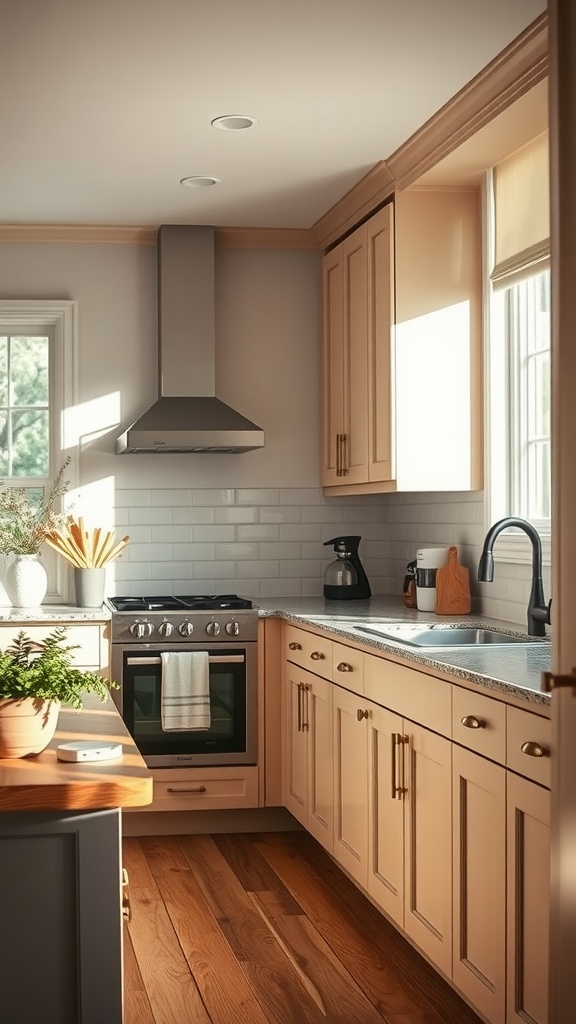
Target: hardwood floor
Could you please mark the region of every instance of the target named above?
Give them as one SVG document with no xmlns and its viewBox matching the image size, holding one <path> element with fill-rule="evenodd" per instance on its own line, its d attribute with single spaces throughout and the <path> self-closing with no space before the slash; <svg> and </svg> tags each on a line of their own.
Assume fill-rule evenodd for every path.
<svg viewBox="0 0 576 1024">
<path fill-rule="evenodd" d="M 346 878 L 307 832 L 125 838 L 123 860 L 128 872 L 132 919 L 125 927 L 125 1024 L 383 1024 L 480 1024 L 479 1019 Z"/>
</svg>

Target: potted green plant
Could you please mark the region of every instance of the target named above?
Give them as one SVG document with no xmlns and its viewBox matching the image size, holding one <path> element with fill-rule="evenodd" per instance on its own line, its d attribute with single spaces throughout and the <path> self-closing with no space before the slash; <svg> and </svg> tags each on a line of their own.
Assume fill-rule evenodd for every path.
<svg viewBox="0 0 576 1024">
<path fill-rule="evenodd" d="M 14 555 L 13 559 L 6 567 L 5 582 L 6 594 L 14 607 L 35 608 L 40 606 L 47 590 L 47 576 L 45 568 L 38 559 L 42 543 L 64 520 L 64 515 L 59 510 L 61 498 L 66 494 L 69 482 L 63 479 L 64 473 L 70 462 L 69 456 L 58 471 L 47 497 L 41 488 L 27 488 L 4 485 L 0 493 L 0 555 Z"/>
<path fill-rule="evenodd" d="M 94 693 L 104 702 L 109 688 L 114 688 L 117 684 L 107 682 L 95 673 L 75 667 L 71 660 L 71 653 L 78 645 L 66 645 L 66 628 L 59 625 L 41 642 L 34 641 L 21 629 L 10 646 L 0 653 L 0 757 L 20 757 L 39 753 L 47 746 L 54 734 L 61 705 L 66 704 L 75 708 L 82 708 L 82 693 Z"/>
</svg>

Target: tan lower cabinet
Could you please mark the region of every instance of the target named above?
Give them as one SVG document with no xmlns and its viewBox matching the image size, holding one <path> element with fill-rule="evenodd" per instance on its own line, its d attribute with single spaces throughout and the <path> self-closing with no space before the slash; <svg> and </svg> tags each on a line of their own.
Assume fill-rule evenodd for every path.
<svg viewBox="0 0 576 1024">
<path fill-rule="evenodd" d="M 326 849 L 331 852 L 333 844 L 332 716 L 332 683 L 286 661 L 284 673 L 285 749 L 283 781 L 283 801 L 285 806 Z"/>
<path fill-rule="evenodd" d="M 453 908 L 454 936 L 452 977 L 455 984 L 477 1009 L 493 1024 L 505 1024 L 506 973 L 506 841 L 505 832 L 506 772 L 505 768 L 455 744 L 453 750 Z"/>
<path fill-rule="evenodd" d="M 333 705 L 334 741 L 333 752 L 334 778 L 334 857 L 365 890 L 367 886 L 368 856 L 368 755 L 369 719 L 374 707 L 371 702 L 334 684 Z"/>
<path fill-rule="evenodd" d="M 508 981 L 506 1024 L 548 1024 L 548 952 L 550 849 L 550 792 L 529 780 L 507 772 L 507 893 L 508 939 L 507 945 Z"/>
<path fill-rule="evenodd" d="M 361 697 L 335 686 L 334 703 L 334 856 L 338 861 L 442 971 L 451 975 L 451 745 L 449 741 Z"/>
</svg>

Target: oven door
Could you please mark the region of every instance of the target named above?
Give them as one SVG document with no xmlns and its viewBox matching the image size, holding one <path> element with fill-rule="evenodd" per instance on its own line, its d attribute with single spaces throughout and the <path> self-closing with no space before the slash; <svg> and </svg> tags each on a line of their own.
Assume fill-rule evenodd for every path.
<svg viewBox="0 0 576 1024">
<path fill-rule="evenodd" d="M 257 667 L 256 642 L 244 645 L 222 643 L 200 648 L 176 644 L 168 646 L 147 644 L 138 647 L 113 645 L 112 658 L 112 677 L 120 683 L 119 695 L 123 719 L 146 763 L 151 767 L 184 767 L 196 765 L 257 764 Z M 186 651 L 207 650 L 209 658 L 210 715 L 211 723 L 209 729 L 185 731 L 163 731 L 161 722 L 162 651 Z"/>
</svg>

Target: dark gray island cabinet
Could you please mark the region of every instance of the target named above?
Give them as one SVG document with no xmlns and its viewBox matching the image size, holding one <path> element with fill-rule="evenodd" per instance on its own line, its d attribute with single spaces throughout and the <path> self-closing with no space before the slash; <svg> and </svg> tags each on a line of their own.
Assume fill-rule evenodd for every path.
<svg viewBox="0 0 576 1024">
<path fill-rule="evenodd" d="M 92 701 L 81 711 L 62 709 L 56 735 L 44 753 L 27 759 L 0 759 L 0 1024 L 123 1024 L 121 807 L 144 806 L 152 801 L 152 778 L 110 698 L 105 705 Z M 75 764 L 57 761 L 57 743 L 80 739 L 122 743 L 123 755 L 116 761 Z"/>
</svg>

